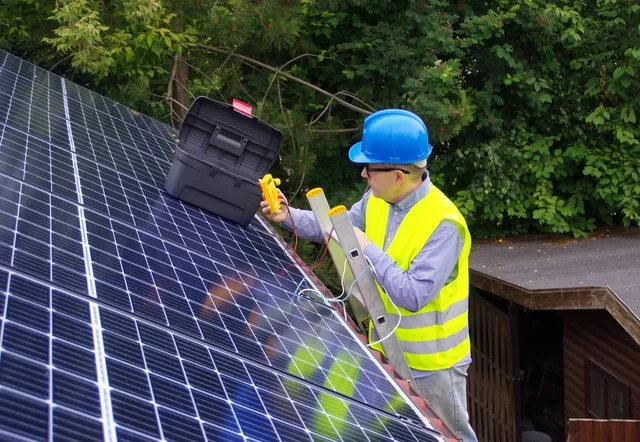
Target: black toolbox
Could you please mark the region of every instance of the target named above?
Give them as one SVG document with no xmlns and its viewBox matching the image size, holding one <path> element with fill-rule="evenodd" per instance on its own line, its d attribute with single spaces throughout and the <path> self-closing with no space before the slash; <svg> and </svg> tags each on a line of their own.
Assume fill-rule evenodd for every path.
<svg viewBox="0 0 640 442">
<path fill-rule="evenodd" d="M 262 193 L 258 180 L 271 169 L 277 159 L 283 137 L 281 132 L 251 114 L 251 107 L 237 100 L 231 105 L 204 97 L 198 97 L 191 106 L 182 124 L 179 135 L 179 141 L 173 162 L 165 184 L 165 189 L 170 195 L 245 226 L 249 224 L 259 207 Z"/>
</svg>

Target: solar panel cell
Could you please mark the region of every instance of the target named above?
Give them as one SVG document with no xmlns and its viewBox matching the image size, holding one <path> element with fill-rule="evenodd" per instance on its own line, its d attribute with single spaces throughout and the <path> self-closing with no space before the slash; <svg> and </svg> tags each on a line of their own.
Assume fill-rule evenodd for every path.
<svg viewBox="0 0 640 442">
<path fill-rule="evenodd" d="M 75 413 L 60 407 L 55 407 L 52 413 L 52 423 L 53 433 L 55 441 L 74 442 L 85 442 L 102 440 L 103 436 L 103 427 L 101 422 L 97 420 L 80 413 Z"/>
<path fill-rule="evenodd" d="M 142 400 L 114 390 L 111 394 L 113 409 L 114 420 L 117 425 L 156 439 L 160 439 L 160 432 L 158 424 L 157 413 L 156 408 L 152 402 Z"/>
<path fill-rule="evenodd" d="M 101 406 L 98 388 L 95 382 L 89 382 L 79 378 L 54 369 L 52 379 L 52 398 L 54 403 L 97 418 L 101 417 Z"/>
<path fill-rule="evenodd" d="M 36 440 L 47 440 L 49 435 L 48 414 L 48 407 L 46 403 L 35 398 L 12 392 L 7 389 L 2 389 L 0 392 L 0 435 L 3 434 L 7 437 L 12 437 Z M 4 380 L 0 377 L 0 382 L 4 384 Z"/>
</svg>

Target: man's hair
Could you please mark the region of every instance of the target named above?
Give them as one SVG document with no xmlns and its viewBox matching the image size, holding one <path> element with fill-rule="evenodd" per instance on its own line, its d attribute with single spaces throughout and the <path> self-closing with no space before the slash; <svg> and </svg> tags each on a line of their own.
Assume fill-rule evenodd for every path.
<svg viewBox="0 0 640 442">
<path fill-rule="evenodd" d="M 425 169 L 427 166 L 427 160 L 426 158 L 424 159 L 413 163 L 413 165 L 414 165 L 419 168 Z"/>
</svg>

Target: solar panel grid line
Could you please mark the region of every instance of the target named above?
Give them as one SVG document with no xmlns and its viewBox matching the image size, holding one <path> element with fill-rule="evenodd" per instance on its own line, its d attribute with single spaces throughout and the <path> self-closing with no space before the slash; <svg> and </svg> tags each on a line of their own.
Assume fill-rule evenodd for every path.
<svg viewBox="0 0 640 442">
<path fill-rule="evenodd" d="M 227 382 L 223 382 L 222 389 L 225 390 L 224 384 L 225 385 L 229 383 L 229 382 L 228 380 Z M 182 364 L 183 370 L 184 372 L 184 360 L 182 360 Z M 263 405 L 265 404 L 263 403 L 265 402 L 261 401 Z M 186 374 L 186 373 L 187 372 L 183 373 Z"/>
<path fill-rule="evenodd" d="M 0 261 L 47 281 L 59 284 L 65 282 L 81 293 L 86 293 L 86 282 L 78 284 L 86 279 L 84 271 L 84 260 L 75 256 L 82 256 L 81 240 L 78 224 L 75 230 L 72 225 L 77 222 L 77 207 L 44 192 L 35 189 L 12 179 L 5 179 L 3 181 L 3 194 L 0 200 L 7 208 L 14 207 L 16 211 L 6 210 L 0 218 L 3 234 Z M 7 226 L 13 226 L 12 230 L 6 230 Z M 68 210 L 74 210 L 76 215 Z M 6 204 L 8 197 L 10 204 Z M 75 276 L 75 280 L 69 278 Z"/>
<path fill-rule="evenodd" d="M 176 217 L 175 216 L 175 214 L 173 213 L 168 213 L 168 215 L 172 218 Z M 145 197 L 145 195 L 140 195 L 141 197 Z M 143 184 L 139 182 L 138 184 L 142 185 Z M 176 223 L 175 219 L 173 222 L 174 223 Z M 161 202 L 161 200 L 157 200 L 160 202 Z M 180 226 L 183 227 L 184 227 L 184 225 Z M 199 231 L 198 234 L 200 235 Z"/>
<path fill-rule="evenodd" d="M 20 218 L 19 215 L 20 208 L 22 207 L 21 203 L 22 197 L 22 193 L 20 190 L 17 201 L 17 205 L 18 213 L 16 213 L 15 229 L 13 231 L 17 233 L 14 235 L 9 265 L 14 268 L 15 262 L 16 250 L 18 250 L 17 246 L 18 236 L 17 231 L 18 233 L 18 226 Z"/>
<path fill-rule="evenodd" d="M 161 284 L 155 284 L 159 286 Z M 170 258 L 168 259 L 172 259 L 174 258 Z M 163 322 L 164 322 L 164 321 L 163 320 Z"/>
<path fill-rule="evenodd" d="M 34 327 L 38 328 L 38 336 L 48 340 L 48 354 L 47 361 L 39 361 L 43 364 L 48 364 L 50 376 L 55 376 L 55 372 L 52 370 L 54 366 L 52 359 L 54 352 L 51 346 L 54 338 L 54 332 L 51 328 L 54 323 L 53 319 L 41 318 L 36 317 L 35 312 L 37 312 L 37 304 L 31 304 L 28 299 L 22 303 L 31 306 L 22 310 L 19 318 L 15 313 L 11 319 L 15 321 L 10 324 L 14 324 L 16 320 L 23 320 L 29 316 L 35 318 L 25 324 L 17 324 L 21 329 L 21 339 L 24 339 L 24 336 L 30 334 L 33 336 L 36 332 L 32 331 Z M 3 389 L 7 389 L 6 380 L 7 373 L 6 366 L 6 355 L 10 354 L 5 352 L 18 351 L 19 353 L 22 351 L 32 352 L 39 347 L 33 345 L 33 340 L 31 346 L 26 346 L 22 345 L 19 347 L 8 345 L 5 338 L 6 336 L 3 329 L 2 337 L 3 337 L 1 348 L 5 354 L 2 362 L 5 364 L 3 372 Z M 51 389 L 53 384 L 49 382 L 47 401 L 51 404 L 56 393 Z M 5 311 L 4 315 L 5 319 L 12 317 Z M 41 329 L 41 323 L 46 324 L 46 330 Z M 11 300 L 6 304 L 8 309 L 10 308 Z M 28 325 L 33 327 L 26 329 L 21 327 Z M 47 331 L 46 335 L 39 334 Z M 16 311 L 15 302 L 14 303 L 14 312 Z M 49 421 L 49 429 L 52 422 Z M 45 308 L 50 309 L 50 305 Z M 59 366 L 55 368 L 59 371 Z M 50 338 L 46 338 L 47 334 Z M 26 345 L 26 342 L 21 343 Z M 30 396 L 34 397 L 32 393 Z M 49 310 L 51 312 L 54 310 Z"/>
<path fill-rule="evenodd" d="M 138 324 L 140 323 L 140 319 L 136 318 L 135 320 Z M 65 302 L 68 303 L 68 300 Z M 163 341 L 163 342 L 167 342 L 165 341 L 167 340 Z M 173 335 L 174 337 L 176 336 L 174 335 Z M 79 295 L 74 295 L 77 296 Z M 162 349 L 165 350 L 164 348 Z M 415 439 L 410 439 L 413 440 Z M 164 347 L 164 343 L 163 346 Z M 300 406 L 302 406 L 301 404 Z"/>
<path fill-rule="evenodd" d="M 6 293 L 6 279 L 0 287 L 0 346 L 0 350 L 4 349 L 3 348 L 4 333 L 6 321 L 8 305 Z M 0 434 L 6 434 L 2 428 L 0 428 Z M 3 67 L 5 62 L 7 60 L 3 60 Z"/>
<path fill-rule="evenodd" d="M 159 405 L 156 399 L 154 389 L 150 388 L 150 395 L 153 406 L 155 408 L 157 417 L 157 421 L 158 435 L 161 440 L 164 440 L 163 429 L 159 418 L 158 409 Z M 148 382 L 148 385 L 151 385 L 151 380 L 148 366 L 144 351 L 142 351 L 142 363 L 145 370 Z"/>
<path fill-rule="evenodd" d="M 157 153 L 162 153 L 162 157 L 166 162 L 171 163 L 173 150 L 168 145 L 157 140 L 165 140 L 168 133 L 176 137 L 175 130 L 164 124 L 155 121 L 144 115 L 127 108 L 103 96 L 94 93 L 83 87 L 71 82 L 67 82 L 71 92 L 68 98 L 84 106 L 88 106 L 87 102 L 90 101 L 93 109 L 98 113 L 110 118 L 100 119 L 104 121 L 110 120 L 114 121 L 119 120 L 128 125 L 133 126 L 151 136 L 157 143 L 161 150 Z M 143 140 L 142 146 L 147 144 L 145 137 L 136 137 L 136 141 Z M 150 148 L 149 152 L 156 152 L 155 148 Z M 114 112 L 118 112 L 114 120 Z M 135 117 L 128 118 L 134 113 Z M 166 148 L 161 148 L 163 143 Z"/>
<path fill-rule="evenodd" d="M 164 347 L 160 350 L 162 351 L 166 351 L 166 340 L 163 341 L 165 344 L 159 344 L 163 346 Z M 137 324 L 141 324 L 140 323 L 140 319 L 138 318 L 137 318 L 133 320 L 136 321 Z M 175 340 L 176 336 L 177 335 L 172 335 Z M 176 352 L 174 351 L 171 353 L 175 354 Z M 246 364 L 246 362 L 242 362 L 242 364 Z M 139 329 L 139 325 L 138 325 L 138 329 Z M 162 341 L 158 341 L 156 342 L 160 342 Z M 158 358 L 155 359 L 158 360 Z M 147 367 L 146 367 L 147 369 L 149 368 Z M 101 309 L 103 308 L 102 306 Z"/>
<path fill-rule="evenodd" d="M 115 429 L 108 379 L 106 369 L 106 363 L 102 333 L 97 305 L 91 304 L 91 324 L 92 324 L 98 387 L 100 394 L 104 439 L 109 442 L 116 440 Z M 62 85 L 63 97 L 63 105 L 67 127 L 69 144 L 72 154 L 72 161 L 76 183 L 79 221 L 88 292 L 90 297 L 97 298 L 91 255 L 88 239 L 86 222 L 84 214 L 82 189 L 80 184 L 74 139 L 70 121 L 68 105 L 66 98 L 66 86 L 63 81 Z"/>
<path fill-rule="evenodd" d="M 105 139 L 115 139 L 120 143 L 123 148 L 126 146 L 132 147 L 129 149 L 122 149 L 129 163 L 133 162 L 129 155 L 129 151 L 138 155 L 136 159 L 140 159 L 140 161 L 151 177 L 152 173 L 148 165 L 151 162 L 157 162 L 157 156 L 151 154 L 150 158 L 141 158 L 142 150 L 138 149 L 138 145 L 128 145 L 121 137 L 120 132 L 115 130 L 115 127 L 106 129 L 114 129 L 108 135 L 103 124 L 103 119 L 99 118 L 97 120 Z M 158 169 L 163 170 L 163 166 L 165 168 L 167 163 L 159 166 Z M 94 94 L 89 94 L 93 102 Z M 83 106 L 83 113 L 86 113 L 86 110 Z M 128 133 L 128 126 L 124 125 Z M 114 120 L 108 119 L 106 121 L 111 122 Z"/>
<path fill-rule="evenodd" d="M 291 301 L 293 285 L 302 274 L 295 274 L 295 279 L 290 279 L 293 273 L 289 272 L 279 276 L 286 278 L 285 284 L 274 278 L 267 281 L 262 281 L 258 279 L 267 272 L 275 270 L 271 263 L 267 264 L 260 259 L 256 259 L 256 255 L 264 256 L 271 260 L 270 256 L 275 257 L 278 268 L 283 269 L 287 263 L 287 254 L 282 251 L 274 250 L 274 245 L 278 243 L 271 238 L 263 238 L 265 231 L 264 225 L 259 219 L 246 231 L 210 216 L 204 216 L 202 212 L 175 201 L 170 202 L 165 198 L 157 198 L 157 190 L 151 193 L 141 179 L 130 180 L 116 170 L 100 169 L 101 160 L 94 156 L 98 187 L 102 187 L 105 202 L 113 202 L 109 206 L 119 206 L 113 201 L 119 197 L 119 192 L 113 193 L 112 183 L 117 182 L 124 191 L 126 186 L 133 186 L 136 190 L 135 194 L 145 202 L 145 207 L 150 208 L 150 201 L 159 201 L 163 208 L 159 217 L 152 217 L 156 229 L 164 228 L 166 232 L 174 232 L 164 239 L 157 238 L 153 241 L 156 245 L 161 244 L 164 255 L 171 264 L 173 271 L 183 288 L 183 302 L 173 295 L 165 294 L 161 297 L 159 293 L 153 296 L 158 298 L 158 303 L 161 307 L 163 299 L 168 299 L 177 310 L 173 314 L 171 307 L 165 310 L 167 315 L 162 326 L 170 330 L 173 337 L 177 336 L 169 318 L 174 317 L 186 304 L 192 318 L 197 317 L 193 309 L 196 304 L 197 291 L 207 292 L 208 288 L 206 282 L 211 280 L 212 274 L 227 274 L 239 287 L 243 286 L 241 292 L 248 290 L 257 294 L 260 298 L 253 301 L 252 309 L 245 307 L 241 297 L 230 295 L 235 307 L 233 312 L 216 312 L 222 322 L 222 329 L 227 331 L 231 330 L 237 335 L 236 342 L 242 346 L 242 352 L 235 347 L 237 357 L 246 357 L 248 352 L 252 352 L 259 348 L 262 353 L 267 346 L 258 335 L 267 334 L 277 334 L 277 328 L 284 327 L 292 327 L 295 338 L 290 344 L 286 344 L 290 337 L 277 337 L 282 347 L 276 351 L 284 349 L 282 353 L 285 357 L 291 357 L 295 344 L 312 336 L 311 334 L 297 330 L 296 328 L 313 327 L 321 323 L 324 330 L 330 330 L 337 325 L 335 312 L 328 316 L 320 310 L 321 306 L 315 306 L 310 303 L 306 303 L 307 307 L 296 306 L 296 315 L 302 315 L 298 318 L 293 316 L 284 316 L 284 321 L 278 327 L 274 328 L 269 317 L 273 315 L 269 311 L 282 302 Z M 106 247 L 115 247 L 115 258 L 120 264 L 120 268 L 126 276 L 124 284 L 127 292 L 131 291 L 127 287 L 131 282 L 135 287 L 134 292 L 143 287 L 157 285 L 157 276 L 151 271 L 153 266 L 158 267 L 160 261 L 149 255 L 142 249 L 142 244 L 153 235 L 158 233 L 146 232 L 138 226 L 128 226 L 113 216 L 109 209 L 105 212 L 86 206 L 76 207 L 76 211 L 82 215 L 82 222 L 78 219 L 77 223 L 83 225 L 85 232 L 80 235 L 85 248 L 90 247 L 92 242 L 91 238 L 97 238 L 90 231 L 103 223 L 96 217 L 102 217 L 108 221 L 109 227 L 113 233 L 113 246 Z M 38 182 L 39 187 L 47 190 L 43 193 L 35 190 L 33 181 L 28 181 L 26 177 L 26 169 L 32 164 L 25 160 L 23 164 L 25 173 L 15 178 L 22 178 L 17 195 L 20 200 L 20 204 L 16 205 L 18 212 L 16 218 L 14 231 L 19 232 L 18 222 L 22 222 L 31 229 L 43 218 L 33 210 L 41 205 L 40 200 L 49 205 L 49 216 L 46 220 L 49 224 L 50 231 L 48 240 L 39 237 L 28 243 L 29 252 L 45 246 L 49 248 L 50 263 L 47 271 L 34 271 L 21 264 L 21 269 L 46 281 L 55 281 L 55 269 L 67 265 L 74 266 L 69 256 L 64 255 L 58 250 L 59 244 L 73 244 L 73 238 L 64 236 L 70 232 L 60 230 L 59 222 L 57 228 L 63 235 L 54 231 L 53 224 L 61 213 L 56 206 L 60 201 L 58 197 L 54 196 L 53 177 L 50 183 Z M 85 89 L 77 93 L 89 98 L 95 108 L 101 112 L 111 118 L 111 129 L 107 130 L 110 142 L 104 141 L 101 149 L 107 152 L 113 162 L 113 148 L 122 149 L 123 143 L 113 144 L 113 137 L 126 142 L 134 139 L 131 130 L 133 126 L 121 125 L 117 123 L 126 119 L 122 113 L 128 111 L 122 106 L 107 107 L 108 101 L 97 95 L 90 93 Z M 39 107 L 51 108 L 52 104 L 51 99 L 45 104 L 39 93 L 41 87 L 45 82 L 40 78 L 35 81 L 33 77 L 31 83 L 31 88 L 21 86 L 21 94 L 30 89 L 31 104 L 37 107 L 29 111 L 28 124 L 39 123 L 46 120 L 49 126 L 54 125 L 51 113 L 40 113 Z M 213 234 L 218 239 L 211 246 L 227 249 L 227 260 L 221 258 L 221 262 L 218 262 L 204 245 L 206 236 Z M 90 254 L 94 249 L 96 256 L 106 257 L 105 253 L 99 250 L 107 243 L 100 241 L 97 249 L 88 248 L 89 254 L 80 262 L 93 268 L 99 265 Z M 83 155 L 78 153 L 77 148 L 73 154 L 74 165 L 76 169 L 75 177 L 83 175 L 81 169 L 89 164 Z M 167 411 L 161 406 L 156 414 L 168 420 L 176 418 L 177 414 L 173 411 Z M 14 256 L 19 251 L 22 257 L 28 257 L 28 261 L 35 258 L 17 246 L 15 237 L 11 252 Z M 324 352 L 331 356 L 341 350 L 352 351 L 340 346 L 325 346 Z M 194 336 L 184 328 L 179 334 L 202 342 L 202 338 L 198 336 L 206 333 L 201 330 Z M 18 67 L 17 72 L 26 79 L 33 68 L 23 68 L 23 62 L 17 62 Z M 131 193 L 123 193 L 125 205 L 133 207 L 137 202 Z M 41 130 L 39 125 L 37 132 L 38 138 L 52 140 L 51 131 Z M 85 201 L 90 189 L 81 181 L 77 187 Z M 76 127 L 71 121 L 68 113 L 66 120 L 70 126 L 68 136 L 73 139 Z M 54 157 L 52 153 L 48 158 L 50 175 L 58 175 L 53 171 Z M 30 134 L 26 134 L 25 158 L 29 156 L 31 144 L 29 142 Z M 158 127 L 158 123 L 149 119 L 149 130 L 163 130 L 162 126 Z M 349 397 L 349 401 L 358 400 L 366 402 L 367 393 L 363 396 L 358 393 L 353 397 Z M 126 232 L 134 232 L 137 245 L 130 243 Z M 78 291 L 73 293 L 78 296 L 87 295 L 87 290 L 81 290 L 76 285 L 73 289 Z M 37 163 L 37 170 L 42 172 L 45 163 L 41 156 Z M 328 373 L 325 367 L 319 367 L 318 373 L 321 378 Z M 23 207 L 21 198 L 26 197 L 27 192 L 31 195 L 26 203 L 29 208 Z M 140 255 L 131 254 L 129 247 L 137 248 L 142 251 Z M 268 358 L 260 358 L 250 363 L 270 363 Z M 250 320 L 251 314 L 257 314 L 261 321 L 254 323 Z M 335 390 L 331 381 L 327 379 L 327 387 L 330 391 Z M 210 428 L 201 426 L 200 430 L 206 434 L 210 432 Z M 124 128 L 128 134 L 121 137 L 117 133 Z M 130 168 L 134 167 L 128 156 L 125 157 Z M 232 291 L 227 281 L 223 281 L 227 290 Z M 35 89 L 38 91 L 38 100 L 33 99 Z M 21 126 L 25 131 L 29 132 L 34 128 Z M 184 220 L 188 220 L 188 229 L 184 230 Z M 101 125 L 102 140 L 107 140 Z M 116 424 L 116 435 L 121 434 L 121 430 Z M 58 146 L 51 146 L 51 151 L 62 148 Z M 130 314 L 136 314 L 131 303 Z M 81 103 L 81 109 L 83 113 L 87 107 Z M 374 369 L 386 374 L 377 365 Z M 285 423 L 278 422 L 277 425 L 287 427 Z M 98 303 L 92 302 L 91 305 L 102 305 L 98 299 Z M 93 275 L 94 284 L 99 280 Z M 374 363 L 368 352 L 369 362 Z M 192 246 L 199 250 L 195 252 L 191 250 Z M 94 285 L 93 291 L 97 293 L 97 286 Z M 145 162 L 144 168 L 151 171 Z M 57 217 L 52 217 L 55 208 Z M 279 370 L 280 376 L 287 373 Z M 3 66 L 8 55 L 4 55 Z M 68 102 L 64 102 L 67 106 L 67 112 L 69 112 Z M 276 429 L 276 437 L 285 440 L 279 436 Z M 53 420 L 57 413 L 52 412 Z M 329 317 L 334 317 L 331 321 L 327 322 Z M 139 214 L 151 213 L 150 210 Z M 339 334 L 343 334 L 344 330 L 340 329 Z M 97 342 L 98 347 L 105 345 Z M 121 256 L 121 251 L 125 251 L 125 255 Z M 61 87 L 65 87 L 64 83 L 60 82 Z M 65 91 L 64 98 L 69 98 Z M 190 424 L 190 431 L 195 428 Z M 132 216 L 135 210 L 130 209 Z M 364 373 L 364 377 L 368 377 L 368 373 Z M 124 184 L 127 178 L 129 184 Z M 16 182 L 10 182 L 14 187 Z M 83 229 L 78 225 L 78 231 Z M 164 132 L 165 139 L 168 132 Z M 322 384 L 315 384 L 317 388 Z M 141 121 L 147 122 L 144 117 Z M 363 352 L 358 351 L 361 357 Z M 74 147 L 70 142 L 69 147 Z M 92 223 L 96 220 L 99 224 Z M 191 401 L 195 400 L 192 395 Z M 291 345 L 290 349 L 285 348 Z M 176 216 L 180 217 L 180 222 Z M 249 363 L 249 359 L 244 363 Z M 393 413 L 392 408 L 389 412 Z"/>
<path fill-rule="evenodd" d="M 53 344 L 52 339 L 48 339 L 49 348 L 48 361 L 47 361 L 49 366 L 52 367 L 54 366 L 53 361 Z M 52 412 L 49 416 L 48 424 L 49 426 L 49 434 L 53 434 L 53 415 Z M 54 398 L 53 387 L 53 382 L 49 382 L 49 397 L 52 402 Z M 53 320 L 50 321 L 48 333 L 53 336 L 52 324 Z M 51 373 L 51 377 L 53 377 L 53 373 Z"/>
<path fill-rule="evenodd" d="M 60 151 L 51 151 L 43 142 L 0 124 L 2 131 L 0 138 L 0 145 L 2 149 L 0 153 L 0 171 L 23 180 L 28 183 L 68 198 L 75 201 L 75 185 L 71 179 L 72 171 L 70 165 L 69 156 Z"/>
<path fill-rule="evenodd" d="M 11 87 L 11 94 L 10 94 L 8 102 L 6 106 L 7 107 L 3 106 L 3 109 L 10 109 L 13 101 L 13 97 L 15 96 L 15 91 L 18 83 L 17 80 L 17 75 L 16 78 Z M 0 142 L 4 138 L 7 128 L 6 124 L 7 124 L 9 117 L 9 111 L 7 111 L 3 122 L 4 124 L 2 134 L 2 138 L 0 138 Z M 2 68 L 4 68 L 4 66 L 7 60 L 7 57 L 3 62 Z"/>
<path fill-rule="evenodd" d="M 156 225 L 161 224 L 164 220 L 155 215 L 158 215 L 172 219 L 172 236 L 168 239 L 179 238 L 183 238 L 187 235 L 193 236 L 195 233 L 200 240 L 205 241 L 205 237 L 202 231 L 198 229 L 191 221 L 191 217 L 185 213 L 185 206 L 179 206 L 179 210 L 175 210 L 166 205 L 166 197 L 162 196 L 162 198 L 157 200 L 154 205 L 153 214 Z M 221 245 L 224 250 L 230 247 L 234 249 L 235 254 L 246 257 L 245 253 L 240 249 L 236 249 L 237 245 L 231 241 L 227 241 L 225 236 L 221 236 L 213 230 L 213 225 L 206 233 L 214 236 L 221 241 L 217 246 Z M 248 273 L 253 276 L 257 276 L 257 272 L 252 264 L 247 261 L 243 261 L 247 263 L 244 267 L 244 273 Z M 180 216 L 180 220 L 188 219 L 187 224 L 181 221 L 178 227 L 176 220 L 176 216 Z M 184 249 L 186 245 L 184 241 L 173 242 Z M 290 274 L 283 274 L 280 280 L 288 278 Z M 236 259 L 233 263 L 237 266 L 243 264 Z M 292 279 L 288 286 L 294 287 Z M 210 258 L 211 254 L 202 256 Z M 189 250 L 189 252 L 198 253 L 197 251 Z M 165 208 L 169 210 L 166 213 Z M 195 243 L 191 242 L 194 247 Z M 193 230 L 194 226 L 196 230 Z"/>
<path fill-rule="evenodd" d="M 156 281 L 156 275 L 155 277 L 152 271 L 151 274 L 147 276 L 150 277 L 149 283 L 155 287 L 159 287 L 163 285 L 157 282 Z M 124 261 L 120 255 L 120 251 L 117 249 L 118 257 L 120 261 L 120 265 L 122 266 L 123 274 L 132 274 L 131 271 L 126 272 L 124 268 Z M 148 257 L 143 251 L 143 258 L 146 262 L 147 268 L 151 268 L 150 262 L 149 260 L 153 258 Z M 190 313 L 193 318 L 197 314 L 193 311 L 191 303 L 186 302 L 189 309 L 187 313 Z M 195 321 L 195 326 L 200 336 L 204 336 L 197 321 Z M 160 304 L 165 311 L 170 307 L 165 307 L 161 300 L 158 300 Z M 127 290 L 132 293 L 136 290 L 129 290 L 128 284 L 125 278 L 125 285 L 127 285 Z M 172 275 L 163 275 L 173 280 Z M 177 280 L 177 275 L 175 275 L 175 269 L 172 270 Z M 165 317 L 166 323 L 169 323 L 168 318 Z M 141 268 L 143 272 L 144 270 Z M 182 314 L 181 312 L 178 314 Z"/>
<path fill-rule="evenodd" d="M 40 109 L 40 107 L 39 107 L 34 104 L 33 103 L 33 108 L 38 112 L 45 113 L 45 110 Z M 156 157 L 158 156 L 154 156 L 150 158 L 152 162 L 153 161 L 158 158 Z M 162 151 L 163 157 L 166 158 L 167 154 L 166 152 Z M 23 119 L 18 119 L 17 124 L 19 125 L 21 121 L 25 120 Z M 13 75 L 16 79 L 20 76 L 17 74 L 13 74 Z M 48 139 L 51 137 L 46 137 L 48 142 L 52 140 Z M 80 104 L 78 104 L 78 106 L 83 106 Z M 128 131 L 128 126 L 126 126 L 126 127 Z M 51 92 L 48 94 L 51 95 Z M 38 89 L 42 89 L 44 88 L 40 88 Z M 15 97 L 15 93 L 14 91 L 14 95 Z M 57 124 L 56 127 L 58 126 Z"/>
<path fill-rule="evenodd" d="M 347 332 L 353 340 L 359 344 L 367 353 L 370 351 L 353 330 L 349 327 L 345 327 Z M 389 382 L 391 382 L 400 392 L 401 390 L 389 373 L 383 370 L 382 372 Z M 410 405 L 413 408 L 417 415 L 422 417 L 424 423 L 426 423 L 426 419 L 421 412 L 413 402 L 409 400 Z M 307 283 L 315 290 L 321 293 L 319 289 L 311 279 L 307 279 Z M 283 243 L 279 242 L 278 243 L 282 248 L 284 252 L 288 254 L 289 252 Z M 340 321 L 342 319 L 337 311 L 333 310 L 334 315 L 336 315 Z M 292 261 L 296 263 L 301 272 L 303 271 L 292 256 L 291 257 Z M 364 375 L 368 377 L 368 373 L 365 370 Z M 432 427 L 429 423 L 428 426 Z"/>
<path fill-rule="evenodd" d="M 328 326 L 327 327 L 328 329 Z"/>
<path fill-rule="evenodd" d="M 146 162 L 141 158 L 139 150 L 127 149 L 119 139 L 111 138 L 106 135 L 100 119 L 96 117 L 97 126 L 100 130 L 100 133 L 93 129 L 84 129 L 79 133 L 84 134 L 85 131 L 89 141 L 90 142 L 82 144 L 85 146 L 84 151 L 90 150 L 92 155 L 97 159 L 97 154 L 102 153 L 102 161 L 111 165 L 114 170 L 130 171 L 135 177 L 144 181 L 151 182 L 155 185 L 161 185 L 166 178 L 165 170 L 168 164 L 158 164 L 155 157 L 149 157 Z M 87 121 L 87 117 L 91 112 L 96 113 L 97 111 L 93 108 L 85 106 L 81 103 L 77 103 L 78 111 L 85 123 L 85 127 L 96 127 L 96 124 L 92 124 Z M 155 163 L 155 167 L 152 171 L 149 167 L 149 163 Z M 105 146 L 98 152 L 94 146 Z M 105 150 L 107 153 L 105 159 Z"/>
<path fill-rule="evenodd" d="M 80 373 L 76 370 L 82 359 L 75 358 L 82 349 L 59 333 L 60 318 L 72 323 L 77 321 L 78 312 L 69 308 L 66 299 L 56 307 L 52 303 L 52 291 L 46 288 L 44 293 L 24 280 L 19 284 L 13 282 L 18 298 L 3 287 L 0 291 L 0 299 L 6 298 L 1 344 L 2 356 L 0 363 L 0 379 L 2 383 L 0 403 L 0 423 L 13 422 L 20 433 L 11 436 L 28 436 L 29 440 L 46 438 L 46 434 L 53 434 L 54 428 L 56 432 L 69 431 L 70 421 L 60 422 L 59 413 L 66 413 L 75 420 L 79 419 L 89 423 L 85 429 L 88 434 L 93 427 L 90 422 L 98 423 L 100 405 L 96 393 L 92 394 L 92 376 Z M 62 342 L 66 347 L 66 356 L 63 360 L 58 357 Z M 51 413 L 42 413 L 43 409 L 51 409 Z M 91 346 L 90 339 L 83 344 Z M 96 370 L 90 359 L 90 368 Z M 37 422 L 41 425 L 29 426 Z"/>
<path fill-rule="evenodd" d="M 46 103 L 39 106 L 24 100 L 23 97 L 18 97 L 15 91 L 10 97 L 5 93 L 6 89 L 3 87 L 2 97 L 11 98 L 16 104 L 16 109 L 11 116 L 16 123 L 16 129 L 21 128 L 24 133 L 24 125 L 29 119 L 21 118 L 16 113 L 24 112 L 24 107 L 31 107 L 37 116 L 31 119 L 32 128 L 30 135 L 50 143 L 55 143 L 59 145 L 67 138 L 66 130 L 61 111 L 58 109 L 56 114 L 52 109 L 61 107 L 61 100 L 59 96 L 57 101 L 49 99 L 52 93 L 43 86 L 38 85 L 34 88 L 41 95 L 46 94 Z M 18 81 L 21 77 L 16 74 L 4 75 L 0 84 L 4 86 L 13 77 L 14 81 Z M 51 86 L 48 82 L 48 77 L 39 77 L 38 83 L 47 83 L 47 87 Z M 3 112 L 9 113 L 8 105 Z M 38 123 L 44 121 L 44 125 Z"/>
<path fill-rule="evenodd" d="M 140 137 L 130 130 L 129 124 L 136 122 L 131 115 L 135 111 L 127 109 L 120 105 L 113 105 L 109 109 L 113 119 L 114 114 L 125 123 L 125 128 L 129 137 L 131 146 L 146 145 L 149 152 L 153 153 L 154 158 L 157 158 L 160 154 L 162 160 L 169 164 L 172 162 L 175 149 L 172 149 L 167 145 L 163 148 L 158 140 L 158 138 L 154 136 L 149 139 L 144 137 Z M 177 137 L 174 130 L 165 125 L 163 128 L 167 134 L 172 134 Z"/>
<path fill-rule="evenodd" d="M 98 122 L 101 129 L 102 134 L 107 141 L 112 140 L 116 141 L 122 145 L 132 147 L 131 152 L 136 158 L 141 159 L 144 165 L 147 161 L 156 163 L 160 160 L 163 164 L 159 167 L 161 168 L 172 162 L 169 156 L 172 152 L 162 148 L 159 143 L 155 143 L 156 148 L 146 140 L 156 140 L 158 134 L 154 134 L 152 130 L 145 123 L 146 131 L 151 137 L 136 137 L 136 143 L 133 143 L 133 137 L 130 129 L 130 125 L 123 120 L 121 109 L 125 109 L 120 105 L 106 102 L 104 97 L 91 93 L 85 94 L 78 94 L 82 98 L 78 101 L 80 110 L 84 114 L 90 116 L 94 122 Z M 114 123 L 116 121 L 120 122 L 125 131 L 119 131 Z M 76 85 L 73 86 L 79 91 L 85 91 Z M 164 129 L 169 133 L 172 133 L 168 126 Z M 138 128 L 141 126 L 134 120 Z M 89 123 L 87 127 L 93 127 Z M 103 115 L 108 118 L 100 117 Z M 144 158 L 140 157 L 144 154 Z"/>
</svg>

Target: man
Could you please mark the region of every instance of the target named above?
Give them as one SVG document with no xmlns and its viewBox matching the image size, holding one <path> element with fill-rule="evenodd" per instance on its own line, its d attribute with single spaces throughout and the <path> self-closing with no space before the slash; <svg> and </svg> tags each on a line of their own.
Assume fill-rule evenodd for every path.
<svg viewBox="0 0 640 442">
<path fill-rule="evenodd" d="M 399 321 L 397 306 L 401 313 L 401 322 L 396 332 L 420 393 L 438 414 L 466 442 L 478 441 L 468 421 L 466 398 L 466 375 L 471 360 L 468 327 L 468 258 L 471 240 L 464 218 L 452 202 L 430 182 L 426 166 L 431 150 L 426 126 L 418 116 L 405 110 L 389 109 L 374 113 L 365 119 L 362 140 L 351 147 L 349 154 L 351 162 L 364 165 L 360 176 L 367 179 L 370 189 L 348 211 L 363 252 L 371 262 L 380 293 L 391 321 Z M 266 202 L 260 204 L 270 220 L 295 229 L 300 237 L 319 242 L 323 242 L 323 236 L 312 212 L 290 207 L 290 220 L 285 207 L 272 215 Z M 368 334 L 370 343 L 379 339 L 371 326 Z M 379 343 L 374 349 L 383 350 Z"/>
</svg>

